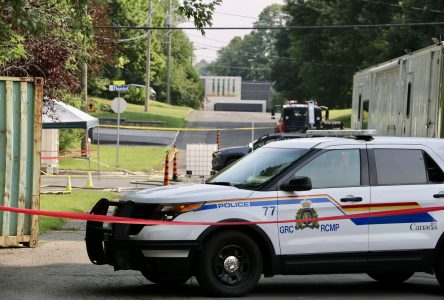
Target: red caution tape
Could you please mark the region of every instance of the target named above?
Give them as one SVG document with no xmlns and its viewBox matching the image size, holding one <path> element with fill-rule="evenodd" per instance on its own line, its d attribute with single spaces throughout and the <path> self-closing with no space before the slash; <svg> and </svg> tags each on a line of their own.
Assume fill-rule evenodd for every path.
<svg viewBox="0 0 444 300">
<path fill-rule="evenodd" d="M 37 210 L 0 206 L 0 211 L 4 211 L 34 215 L 61 218 L 109 223 L 133 224 L 146 225 L 167 225 L 196 226 L 222 226 L 245 225 L 261 225 L 270 224 L 293 223 L 302 223 L 318 221 L 317 222 L 338 220 L 357 219 L 381 217 L 416 214 L 430 212 L 444 211 L 444 206 L 439 206 L 419 208 L 384 211 L 346 215 L 315 218 L 299 220 L 292 219 L 290 220 L 266 221 L 240 222 L 191 222 L 169 221 L 150 220 L 131 218 L 90 214 L 86 213 L 60 212 Z"/>
</svg>

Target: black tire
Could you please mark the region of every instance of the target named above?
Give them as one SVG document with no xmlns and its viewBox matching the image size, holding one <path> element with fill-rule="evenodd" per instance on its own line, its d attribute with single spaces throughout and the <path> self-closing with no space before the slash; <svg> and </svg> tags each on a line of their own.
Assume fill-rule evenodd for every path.
<svg viewBox="0 0 444 300">
<path fill-rule="evenodd" d="M 377 281 L 382 284 L 399 284 L 407 280 L 413 276 L 415 272 L 389 272 L 387 273 L 367 273 L 371 278 Z"/>
<path fill-rule="evenodd" d="M 444 291 L 444 249 L 442 249 L 439 255 L 435 265 L 434 268 L 434 272 L 437 279 L 443 291 Z"/>
<path fill-rule="evenodd" d="M 261 276 L 263 267 L 262 254 L 259 248 L 253 239 L 244 233 L 234 230 L 222 231 L 204 243 L 204 247 L 197 260 L 196 271 L 196 276 L 200 286 L 208 293 L 214 296 L 222 296 L 229 297 L 242 296 L 255 288 Z M 228 270 L 231 266 L 232 271 Z"/>
<path fill-rule="evenodd" d="M 144 277 L 151 282 L 155 284 L 173 286 L 181 285 L 186 283 L 191 276 L 185 275 L 179 275 L 177 276 L 150 272 L 142 270 L 141 272 Z"/>
</svg>

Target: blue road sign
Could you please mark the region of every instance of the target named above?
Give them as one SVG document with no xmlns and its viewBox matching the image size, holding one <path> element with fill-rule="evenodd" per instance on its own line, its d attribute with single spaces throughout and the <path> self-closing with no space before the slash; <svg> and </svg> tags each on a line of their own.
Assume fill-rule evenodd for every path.
<svg viewBox="0 0 444 300">
<path fill-rule="evenodd" d="M 129 87 L 128 85 L 110 85 L 109 87 L 109 91 L 128 91 Z"/>
</svg>

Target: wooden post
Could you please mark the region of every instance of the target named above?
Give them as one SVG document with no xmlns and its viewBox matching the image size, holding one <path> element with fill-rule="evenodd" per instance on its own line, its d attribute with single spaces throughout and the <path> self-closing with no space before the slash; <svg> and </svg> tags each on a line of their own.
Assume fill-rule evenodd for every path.
<svg viewBox="0 0 444 300">
<path fill-rule="evenodd" d="M 217 148 L 219 151 L 220 147 L 220 132 L 221 131 L 217 130 L 217 134 L 216 139 Z"/>
</svg>

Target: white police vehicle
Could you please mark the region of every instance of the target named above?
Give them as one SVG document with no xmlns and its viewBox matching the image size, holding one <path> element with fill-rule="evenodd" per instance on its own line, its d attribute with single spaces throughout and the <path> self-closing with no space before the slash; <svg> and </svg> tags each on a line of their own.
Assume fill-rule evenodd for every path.
<svg viewBox="0 0 444 300">
<path fill-rule="evenodd" d="M 116 224 L 107 226 L 97 222 L 88 222 L 86 240 L 89 257 L 94 264 L 111 264 L 116 270 L 125 269 L 140 270 L 147 279 L 155 283 L 172 285 L 183 283 L 194 275 L 203 289 L 216 296 L 237 296 L 245 294 L 256 286 L 261 275 L 291 274 L 367 273 L 372 278 L 383 283 L 399 283 L 408 279 L 416 272 L 434 273 L 444 287 L 444 211 L 413 213 L 413 209 L 444 206 L 444 140 L 419 138 L 373 138 L 359 131 L 356 138 L 321 137 L 282 141 L 268 144 L 242 159 L 226 170 L 209 179 L 206 184 L 187 184 L 154 188 L 128 194 L 117 203 L 103 199 L 93 208 L 92 213 L 106 215 L 110 206 L 116 207 L 114 215 L 145 219 L 202 222 L 273 221 L 277 223 L 225 226 L 156 225 L 152 226 Z M 407 212 L 390 216 L 362 217 L 362 213 L 387 211 L 400 212 Z M 312 219 L 331 216 L 344 216 L 350 219 L 318 221 Z M 283 220 L 296 220 L 290 223 L 278 223 Z M 330 131 L 322 131 L 321 135 L 328 135 Z"/>
</svg>

